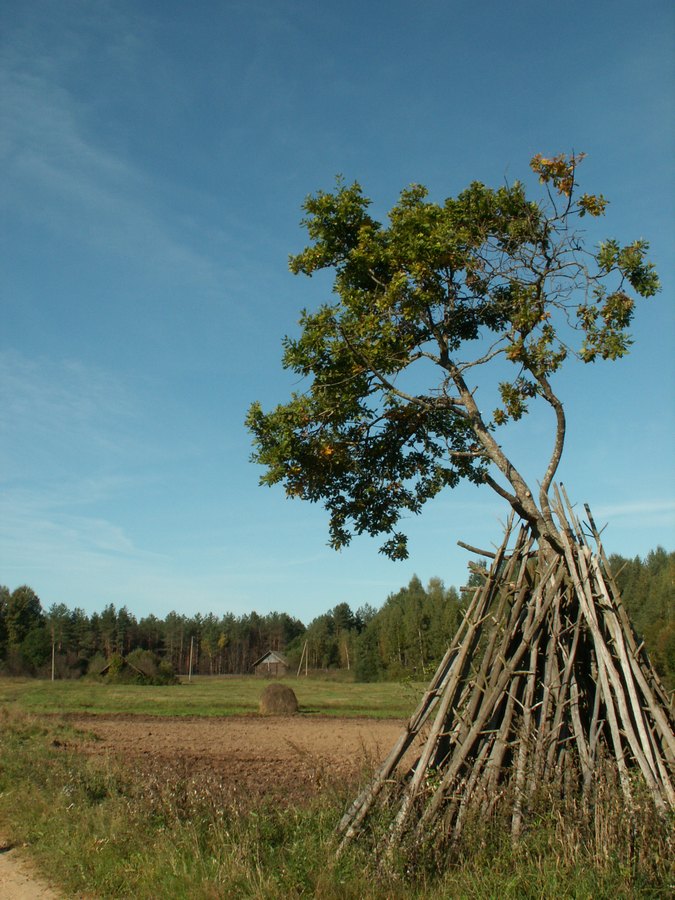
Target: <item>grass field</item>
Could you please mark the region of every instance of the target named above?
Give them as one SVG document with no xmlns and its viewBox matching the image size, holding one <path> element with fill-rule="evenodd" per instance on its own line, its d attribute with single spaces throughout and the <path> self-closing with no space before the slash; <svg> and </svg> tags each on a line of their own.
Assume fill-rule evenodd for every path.
<svg viewBox="0 0 675 900">
<path fill-rule="evenodd" d="M 85 680 L 47 681 L 0 678 L 0 705 L 35 714 L 72 713 L 153 715 L 162 716 L 219 716 L 257 714 L 259 697 L 267 681 L 252 676 L 240 677 L 196 676 L 189 684 L 185 678 L 179 685 L 166 686 L 117 685 Z M 410 715 L 422 694 L 425 686 L 395 683 L 362 684 L 315 678 L 299 677 L 284 680 L 296 693 L 302 715 L 328 715 L 344 717 L 404 718 Z"/>
<path fill-rule="evenodd" d="M 135 768 L 130 757 L 92 754 L 88 736 L 73 729 L 69 714 L 179 717 L 254 714 L 264 683 L 253 678 L 200 679 L 170 688 L 0 679 L 0 829 L 10 841 L 26 845 L 40 869 L 61 887 L 65 897 L 118 898 L 182 900 L 309 898 L 332 900 L 447 900 L 458 898 L 525 900 L 540 898 L 667 898 L 674 889 L 672 829 L 637 807 L 631 819 L 619 814 L 602 819 L 603 830 L 584 829 L 566 810 L 549 807 L 537 813 L 519 846 L 514 848 L 499 820 L 476 823 L 462 846 L 393 861 L 386 870 L 379 869 L 366 840 L 335 859 L 334 828 L 354 793 L 353 783 L 332 783 L 297 801 L 263 802 L 244 793 L 235 800 L 207 770 L 192 772 L 178 765 L 164 769 L 145 756 L 142 770 Z M 291 681 L 308 720 L 326 717 L 404 717 L 417 702 L 421 686 L 390 684 L 360 685 L 314 679 Z M 340 718 L 335 718 L 335 741 L 340 741 Z"/>
</svg>

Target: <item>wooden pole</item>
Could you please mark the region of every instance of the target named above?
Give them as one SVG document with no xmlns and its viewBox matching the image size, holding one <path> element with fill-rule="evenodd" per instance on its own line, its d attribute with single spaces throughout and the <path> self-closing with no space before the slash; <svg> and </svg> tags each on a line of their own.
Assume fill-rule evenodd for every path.
<svg viewBox="0 0 675 900">
<path fill-rule="evenodd" d="M 194 636 L 191 636 L 190 643 L 189 665 L 188 682 L 191 683 L 192 676 L 193 660 Z"/>
<path fill-rule="evenodd" d="M 303 650 L 301 656 L 301 657 L 296 675 L 296 677 L 299 677 L 302 669 L 302 665 L 307 649 L 307 641 L 305 641 L 303 646 Z"/>
</svg>

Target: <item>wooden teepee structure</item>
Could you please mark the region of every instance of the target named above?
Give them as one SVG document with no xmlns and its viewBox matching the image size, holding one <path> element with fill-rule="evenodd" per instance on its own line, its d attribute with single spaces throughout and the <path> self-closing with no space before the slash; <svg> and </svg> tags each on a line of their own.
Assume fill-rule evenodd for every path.
<svg viewBox="0 0 675 900">
<path fill-rule="evenodd" d="M 534 796 L 542 786 L 555 786 L 563 795 L 574 791 L 591 803 L 595 780 L 604 765 L 616 771 L 628 809 L 634 790 L 647 790 L 657 810 L 675 809 L 675 741 L 673 713 L 667 695 L 642 646 L 637 643 L 588 507 L 586 534 L 561 487 L 553 507 L 559 523 L 561 551 L 536 545 L 527 527 L 516 529 L 510 521 L 501 548 L 495 553 L 482 585 L 476 589 L 462 624 L 413 716 L 375 777 L 346 812 L 339 825 L 341 848 L 365 829 L 372 817 L 389 823 L 381 839 L 385 849 L 441 831 L 443 840 L 456 841 L 471 810 L 488 816 L 500 797 L 509 797 L 512 835 L 518 839 Z"/>
</svg>

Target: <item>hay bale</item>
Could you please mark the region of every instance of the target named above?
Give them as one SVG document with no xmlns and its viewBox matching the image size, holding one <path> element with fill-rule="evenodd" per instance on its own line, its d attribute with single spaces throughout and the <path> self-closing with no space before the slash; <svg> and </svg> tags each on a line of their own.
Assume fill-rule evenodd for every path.
<svg viewBox="0 0 675 900">
<path fill-rule="evenodd" d="M 261 695 L 259 703 L 259 712 L 263 715 L 292 715 L 298 712 L 298 703 L 297 698 L 293 690 L 286 685 L 276 682 L 266 686 Z"/>
</svg>

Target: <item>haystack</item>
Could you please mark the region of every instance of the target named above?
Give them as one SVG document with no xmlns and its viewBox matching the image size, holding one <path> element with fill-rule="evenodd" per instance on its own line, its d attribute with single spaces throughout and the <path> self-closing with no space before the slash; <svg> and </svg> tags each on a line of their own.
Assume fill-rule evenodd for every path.
<svg viewBox="0 0 675 900">
<path fill-rule="evenodd" d="M 276 682 L 267 685 L 261 695 L 259 703 L 259 712 L 263 715 L 292 715 L 298 712 L 298 703 L 297 698 L 293 690 L 286 685 Z"/>
</svg>

